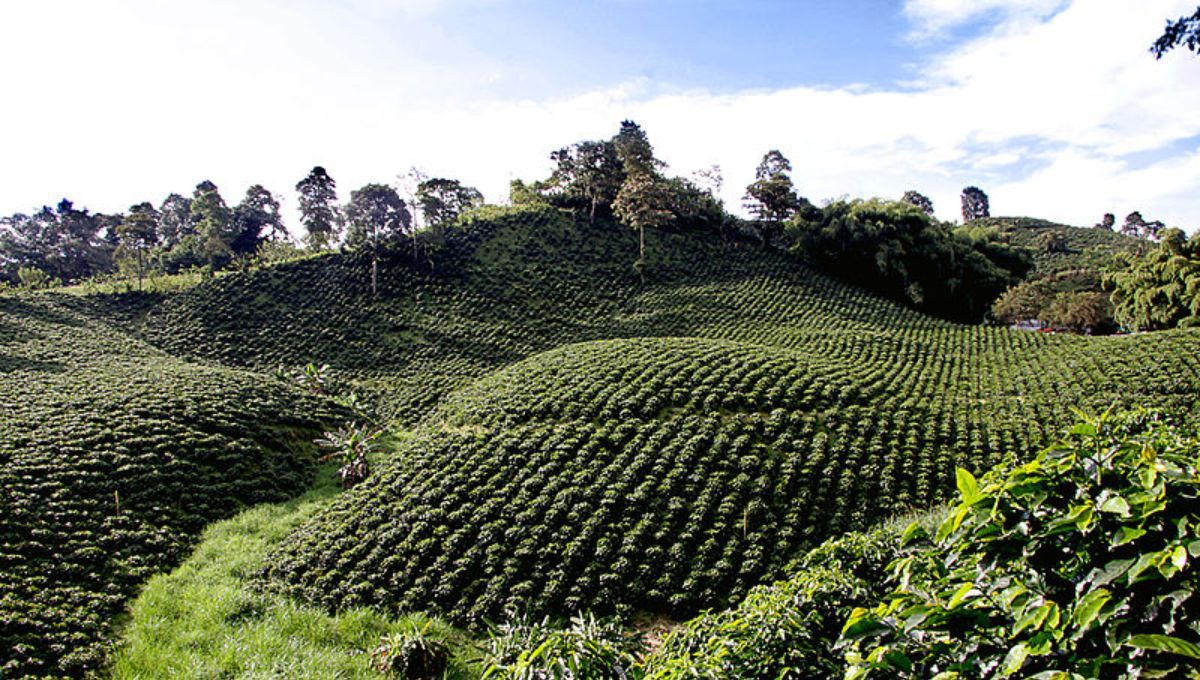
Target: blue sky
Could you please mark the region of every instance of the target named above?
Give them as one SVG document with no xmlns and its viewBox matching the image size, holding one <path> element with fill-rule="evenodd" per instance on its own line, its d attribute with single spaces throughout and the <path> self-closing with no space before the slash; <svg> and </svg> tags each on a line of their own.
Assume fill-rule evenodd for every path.
<svg viewBox="0 0 1200 680">
<path fill-rule="evenodd" d="M 987 190 L 995 214 L 1029 214 L 1088 226 L 1109 210 L 1120 215 L 1134 210 L 1193 230 L 1200 223 L 1200 59 L 1182 51 L 1157 63 L 1146 51 L 1167 18 L 1194 11 L 1194 0 L 749 0 L 211 0 L 203 4 L 149 0 L 44 0 L 0 4 L 0 88 L 11 98 L 0 113 L 0 213 L 22 212 L 66 196 L 95 210 L 114 211 L 213 179 L 232 203 L 251 183 L 263 183 L 294 205 L 293 185 L 314 164 L 327 166 L 344 194 L 367 182 L 393 182 L 410 167 L 475 183 L 493 201 L 503 201 L 510 179 L 544 177 L 550 150 L 575 141 L 612 135 L 623 117 L 640 121 L 675 175 L 720 164 L 726 181 L 722 196 L 734 210 L 761 154 L 777 147 L 793 160 L 799 190 L 814 201 L 843 196 L 897 196 L 909 188 L 930 194 L 942 218 L 956 219 L 958 191 L 972 183 Z"/>
<path fill-rule="evenodd" d="M 903 39 L 908 23 L 899 4 L 882 0 L 846 0 L 842 2 L 803 2 L 771 0 L 720 2 L 709 0 L 620 0 L 612 2 L 560 2 L 543 0 L 457 8 L 446 12 L 445 21 L 457 27 L 463 40 L 523 73 L 536 74 L 529 82 L 504 83 L 516 95 L 540 97 L 643 78 L 681 88 L 706 88 L 716 92 L 809 85 L 841 85 L 851 83 L 889 83 L 912 76 L 911 64 L 926 51 Z"/>
</svg>

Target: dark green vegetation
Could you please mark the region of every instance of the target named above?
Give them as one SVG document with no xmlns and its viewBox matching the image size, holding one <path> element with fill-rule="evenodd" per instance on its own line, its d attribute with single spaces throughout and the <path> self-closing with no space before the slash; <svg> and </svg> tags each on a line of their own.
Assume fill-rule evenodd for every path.
<svg viewBox="0 0 1200 680">
<path fill-rule="evenodd" d="M 1119 322 L 1131 328 L 1153 330 L 1177 327 L 1200 327 L 1200 234 L 1195 234 L 1189 239 L 1178 229 L 1167 229 L 1159 247 L 1141 257 L 1129 258 L 1127 267 L 1115 270 L 1106 275 L 1105 286 L 1111 290 L 1115 316 Z"/>
<path fill-rule="evenodd" d="M 1090 227 L 1074 227 L 1028 217 L 997 217 L 975 220 L 969 227 L 994 229 L 1012 245 L 1028 248 L 1033 255 L 1034 267 L 1028 274 L 1028 279 L 1033 280 L 1065 271 L 1084 269 L 1098 270 L 1112 265 L 1116 255 L 1123 253 L 1132 253 L 1149 247 L 1144 240 L 1104 228 Z M 1050 240 L 1059 245 L 1055 247 L 1048 247 Z M 1046 239 L 1047 234 L 1059 237 L 1056 239 Z"/>
<path fill-rule="evenodd" d="M 1101 334 L 1114 331 L 1116 327 L 1108 294 L 1102 289 L 1102 273 L 1090 269 L 1065 270 L 1040 278 L 1023 282 L 1010 288 L 993 303 L 991 312 L 994 319 L 1009 324 L 1038 321 L 1051 328 L 1091 334 Z"/>
<path fill-rule="evenodd" d="M 967 235 L 953 230 L 951 225 L 934 220 L 922 208 L 907 201 L 870 200 L 835 201 L 818 210 L 799 211 L 786 227 L 791 252 L 831 274 L 930 313 L 962 321 L 978 321 L 995 298 L 1026 275 L 1032 264 L 1026 252 L 998 240 L 993 232 L 981 229 Z"/>
<path fill-rule="evenodd" d="M 78 309 L 71 298 L 0 298 L 0 487 L 5 492 L 0 510 L 0 649 L 4 650 L 0 674 L 78 673 L 98 665 L 114 617 L 142 579 L 182 559 L 204 525 L 251 504 L 286 499 L 309 486 L 315 465 L 308 442 L 329 408 L 281 384 L 236 371 L 185 363 L 111 328 Z"/>
<path fill-rule="evenodd" d="M 317 508 L 267 556 L 265 548 L 235 570 L 239 589 L 253 572 L 256 603 L 244 614 L 262 634 L 262 654 L 283 656 L 285 645 L 269 631 L 295 592 L 319 605 L 377 605 L 379 619 L 331 645 L 366 645 L 367 631 L 405 633 L 385 617 L 406 610 L 440 612 L 465 625 L 507 615 L 508 606 L 557 614 L 645 609 L 682 614 L 739 600 L 761 579 L 785 576 L 788 562 L 833 532 L 862 528 L 903 508 L 927 506 L 953 490 L 955 466 L 981 471 L 1007 456 L 1027 456 L 1071 418 L 1070 408 L 1147 403 L 1193 419 L 1200 374 L 1200 336 L 1191 330 L 1109 339 L 1038 335 L 944 322 L 823 276 L 781 253 L 713 231 L 645 231 L 645 284 L 634 267 L 640 234 L 598 215 L 595 222 L 548 207 L 477 211 L 425 241 L 416 260 L 407 249 L 381 251 L 374 296 L 368 255 L 332 254 L 224 277 L 175 293 L 116 297 L 24 296 L 4 299 L 3 395 L 20 409 L 4 413 L 6 488 L 25 489 L 38 511 L 4 506 L 5 573 L 19 589 L 52 569 L 63 597 L 92 597 L 94 606 L 51 606 L 14 589 L 7 621 L 37 621 L 13 670 L 76 674 L 96 665 L 113 613 L 147 575 L 179 560 L 204 525 L 249 503 L 288 499 L 313 479 L 315 430 L 342 424 L 329 400 L 270 377 L 279 366 L 328 365 L 329 392 L 351 394 L 381 420 L 414 429 L 392 453 L 372 462 L 372 477 Z M 139 518 L 140 563 L 104 541 L 109 523 Z M 93 532 L 67 553 L 8 538 L 34 524 L 63 544 L 78 530 Z M 80 520 L 50 520 L 55 503 L 80 504 Z"/>
<path fill-rule="evenodd" d="M 754 590 L 737 608 L 700 616 L 674 632 L 644 664 L 645 677 L 873 677 L 900 678 L 961 677 L 1073 677 L 1096 678 L 1190 677 L 1200 663 L 1195 581 L 1200 544 L 1196 466 L 1200 445 L 1195 429 L 1164 425 L 1155 415 L 1139 414 L 1080 420 L 1063 439 L 1027 462 L 1008 462 L 979 479 L 960 469 L 957 502 L 947 511 L 923 517 L 905 529 L 900 524 L 832 540 L 798 559 L 788 580 Z"/>
<path fill-rule="evenodd" d="M 917 525 L 905 532 L 902 557 L 892 565 L 892 592 L 875 607 L 856 609 L 843 629 L 851 671 L 846 677 L 930 677 L 946 671 L 975 676 L 992 667 L 1001 676 L 1064 672 L 1089 677 L 1180 677 L 1194 674 L 1200 662 L 1200 571 L 1194 561 L 1200 554 L 1200 492 L 1197 432 L 1165 426 L 1150 416 L 1080 421 L 1065 438 L 1027 463 L 1002 465 L 979 480 L 965 470 L 958 470 L 959 502 L 933 536 Z"/>
</svg>

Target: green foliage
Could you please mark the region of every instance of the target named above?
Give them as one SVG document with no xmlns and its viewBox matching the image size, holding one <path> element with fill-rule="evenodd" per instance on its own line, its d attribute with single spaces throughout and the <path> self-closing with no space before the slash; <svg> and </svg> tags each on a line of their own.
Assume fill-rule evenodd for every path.
<svg viewBox="0 0 1200 680">
<path fill-rule="evenodd" d="M 931 199 L 924 195 L 914 190 L 909 190 L 903 194 L 901 201 L 911 204 L 919 208 L 928 215 L 933 216 L 935 211 Z"/>
<path fill-rule="evenodd" d="M 19 270 L 23 268 L 39 270 L 46 273 L 53 281 L 75 282 L 109 269 L 112 262 L 112 245 L 101 236 L 107 231 L 114 231 L 121 218 L 89 212 L 87 209 L 77 209 L 71 201 L 64 199 L 54 207 L 45 206 L 31 215 L 21 214 L 0 218 L 0 278 L 14 283 L 19 281 Z"/>
<path fill-rule="evenodd" d="M 808 201 L 797 194 L 789 174 L 792 169 L 790 162 L 777 150 L 771 150 L 765 154 L 756 170 L 756 180 L 746 187 L 745 206 L 756 219 L 752 224 L 758 233 L 760 241 L 764 247 L 772 244 L 782 232 L 784 222 L 798 213 L 802 219 L 811 218 L 814 208 Z"/>
<path fill-rule="evenodd" d="M 1168 427 L 1151 415 L 1083 419 L 1061 440 L 1027 463 L 1002 466 L 978 479 L 961 467 L 957 473 L 958 504 L 932 537 L 916 525 L 905 533 L 906 551 L 892 566 L 893 591 L 878 605 L 855 609 L 843 629 L 851 670 L 846 677 L 1059 677 L 1179 677 L 1200 667 L 1200 617 L 1196 599 L 1200 578 L 1193 562 L 1200 553 L 1200 491 L 1197 466 L 1200 444 L 1194 432 Z"/>
<path fill-rule="evenodd" d="M 382 638 L 378 647 L 372 651 L 373 666 L 382 673 L 412 680 L 437 680 L 444 677 L 449 669 L 450 659 L 450 652 L 446 645 L 429 635 L 430 620 L 423 625 L 411 624 L 398 633 L 392 633 Z"/>
<path fill-rule="evenodd" d="M 1125 267 L 1112 270 L 1105 278 L 1105 285 L 1111 292 L 1115 318 L 1121 325 L 1134 330 L 1158 330 L 1183 326 L 1200 326 L 1200 236 L 1194 235 L 1188 240 L 1180 230 L 1170 228 L 1164 233 L 1160 246 L 1140 256 L 1126 257 Z"/>
<path fill-rule="evenodd" d="M 996 320 L 1009 324 L 1038 321 L 1053 329 L 1079 333 L 1103 333 L 1117 330 L 1109 297 L 1102 289 L 1102 278 L 1096 271 L 1085 269 L 1061 272 L 1041 278 L 1023 282 L 1010 288 L 993 303 L 991 313 Z"/>
<path fill-rule="evenodd" d="M 1026 217 L 997 217 L 976 220 L 969 226 L 995 229 L 999 231 L 999 236 L 1014 246 L 1026 248 L 1033 254 L 1034 266 L 1029 275 L 1030 281 L 1065 272 L 1084 269 L 1101 270 L 1113 264 L 1115 256 L 1124 253 L 1133 253 L 1145 244 L 1140 239 L 1106 229 L 1074 227 Z M 1056 241 L 1060 240 L 1065 243 L 1065 247 L 1051 251 L 1039 246 L 1038 242 L 1046 232 L 1052 232 Z"/>
<path fill-rule="evenodd" d="M 964 224 L 979 220 L 990 216 L 990 211 L 989 200 L 985 192 L 977 187 L 970 186 L 963 189 L 961 196 L 962 218 Z"/>
<path fill-rule="evenodd" d="M 321 419 L 331 417 L 330 408 L 285 386 L 228 369 L 203 367 L 176 360 L 71 308 L 86 307 L 79 299 L 42 297 L 0 299 L 0 452 L 0 618 L 0 675 L 78 675 L 99 668 L 111 622 L 142 581 L 155 572 L 180 560 L 203 527 L 250 504 L 285 499 L 307 486 L 315 466 L 309 443 Z"/>
<path fill-rule="evenodd" d="M 646 650 L 640 635 L 628 633 L 618 620 L 603 619 L 587 614 L 572 617 L 568 626 L 553 625 L 548 618 L 535 623 L 526 618 L 518 618 L 494 628 L 484 648 L 484 679 L 511 680 L 539 680 L 545 678 L 560 678 L 566 680 L 617 680 L 639 676 L 637 669 L 638 658 Z"/>
<path fill-rule="evenodd" d="M 327 452 L 320 458 L 322 462 L 335 461 L 339 466 L 337 473 L 344 489 L 349 489 L 365 480 L 370 474 L 370 458 L 379 451 L 382 431 L 365 424 L 348 423 L 338 429 L 326 432 L 314 442 Z"/>
<path fill-rule="evenodd" d="M 299 194 L 299 207 L 301 215 L 301 221 L 305 228 L 304 242 L 312 250 L 323 250 L 333 246 L 337 242 L 339 223 L 339 211 L 337 205 L 336 182 L 322 166 L 316 166 L 294 187 Z"/>
<path fill-rule="evenodd" d="M 476 188 L 464 185 L 458 180 L 442 178 L 431 178 L 420 182 L 417 186 L 416 198 L 427 226 L 438 228 L 451 224 L 466 212 L 483 205 L 483 196 Z"/>
<path fill-rule="evenodd" d="M 1188 50 L 1200 54 L 1200 6 L 1194 14 L 1182 16 L 1174 20 L 1168 20 L 1163 33 L 1149 49 L 1160 60 L 1166 53 L 1181 45 L 1185 46 Z"/>
<path fill-rule="evenodd" d="M 234 254 L 231 246 L 236 235 L 231 212 L 226 205 L 215 184 L 206 180 L 196 186 L 190 206 L 191 213 L 190 220 L 195 227 L 199 254 L 207 261 L 209 273 L 213 272 L 231 258 Z"/>
<path fill-rule="evenodd" d="M 885 593 L 886 568 L 899 547 L 898 534 L 891 526 L 865 533 L 852 533 L 819 546 L 788 567 L 788 580 L 754 589 L 738 607 L 705 614 L 672 631 L 660 648 L 644 661 L 645 678 L 656 680 L 679 678 L 766 678 L 771 677 L 830 678 L 840 676 L 845 665 L 836 647 L 847 612 Z"/>
<path fill-rule="evenodd" d="M 982 467 L 1008 455 L 1026 455 L 1070 416 L 1069 407 L 1145 402 L 1194 418 L 1200 336 L 1187 331 L 1109 339 L 1049 336 L 948 324 L 827 278 L 786 257 L 705 233 L 646 232 L 650 267 L 644 287 L 627 267 L 637 234 L 602 218 L 593 223 L 547 208 L 484 208 L 447 227 L 441 251 L 428 263 L 401 258 L 381 271 L 378 297 L 369 295 L 361 253 L 330 254 L 221 278 L 168 295 L 18 296 L 0 318 L 0 393 L 19 410 L 2 415 L 4 457 L 37 463 L 4 465 L 18 477 L 5 488 L 35 489 L 45 470 L 70 470 L 73 479 L 121 480 L 122 513 L 128 492 L 197 506 L 187 531 L 148 521 L 177 541 L 169 560 L 156 551 L 140 564 L 160 566 L 180 558 L 201 524 L 248 502 L 294 494 L 306 477 L 279 472 L 284 459 L 311 470 L 311 439 L 322 424 L 311 421 L 329 402 L 230 366 L 268 373 L 276 366 L 322 365 L 386 419 L 421 424 L 416 438 L 375 468 L 373 476 L 319 511 L 276 550 L 286 558 L 268 580 L 335 608 L 373 600 L 383 612 L 433 609 L 475 623 L 514 604 L 537 615 L 647 608 L 686 613 L 740 599 L 763 578 L 776 578 L 796 552 L 835 532 L 864 527 L 899 508 L 926 504 L 952 491 L 954 466 Z M 255 664 L 254 648 L 283 656 L 289 621 L 315 642 L 333 635 L 311 607 L 293 606 L 229 638 L 227 657 Z M 99 611 L 84 628 L 97 638 L 150 566 L 99 610 L 71 604 L 66 618 Z M 3 539 L 5 566 L 26 560 L 27 531 Z M 83 496 L 99 516 L 117 505 L 109 487 Z M 47 306 L 68 314 L 50 329 L 24 319 Z M 28 593 L 7 598 L 21 618 L 41 607 Z M 47 619 L 35 644 L 59 644 L 59 619 Z M 57 423 L 61 436 L 41 438 L 25 434 L 39 423 Z M 85 592 L 104 592 L 102 563 L 86 564 L 101 580 L 77 586 Z M 84 525 L 60 512 L 45 532 Z M 83 534 L 64 562 L 97 542 Z M 80 583 L 73 572 L 52 572 L 56 583 Z M 370 651 L 385 631 L 374 630 L 360 649 Z M 629 498 L 638 498 L 646 514 L 627 512 Z M 58 447 L 82 431 L 84 445 Z M 140 445 L 151 432 L 156 449 Z"/>
<path fill-rule="evenodd" d="M 49 287 L 54 283 L 49 274 L 35 267 L 20 267 L 17 272 L 17 279 L 21 288 L 28 291 L 41 290 Z"/>
<path fill-rule="evenodd" d="M 928 312 L 953 319 L 976 320 L 1000 293 L 1023 276 L 1030 265 L 1021 253 L 987 237 L 977 240 L 951 232 L 947 226 L 934 220 L 920 208 L 909 203 L 873 199 L 835 202 L 810 215 L 800 214 L 785 227 L 792 242 L 792 252 L 844 280 L 897 298 Z"/>
<path fill-rule="evenodd" d="M 355 605 L 439 612 L 458 624 L 476 626 L 513 608 L 539 615 L 587 611 L 628 613 L 639 609 L 679 616 L 740 599 L 757 582 L 777 575 L 797 551 L 837 532 L 865 527 L 896 509 L 932 502 L 952 490 L 955 461 L 978 465 L 1022 454 L 1045 442 L 1044 426 L 1069 421 L 1071 404 L 1104 408 L 1113 399 L 1171 404 L 1182 414 L 1194 411 L 1195 379 L 1178 376 L 1183 336 L 1127 338 L 1120 345 L 989 329 L 996 339 L 1029 341 L 1023 351 L 943 346 L 936 331 L 915 332 L 911 346 L 893 344 L 865 363 L 862 337 L 839 333 L 845 355 L 694 338 L 640 339 L 593 342 L 553 350 L 502 370 L 447 398 L 395 458 L 288 539 L 271 561 L 267 576 L 276 586 L 333 609 Z M 945 357 L 970 353 L 984 370 L 949 364 Z M 790 322 L 782 312 L 774 326 Z"/>
</svg>

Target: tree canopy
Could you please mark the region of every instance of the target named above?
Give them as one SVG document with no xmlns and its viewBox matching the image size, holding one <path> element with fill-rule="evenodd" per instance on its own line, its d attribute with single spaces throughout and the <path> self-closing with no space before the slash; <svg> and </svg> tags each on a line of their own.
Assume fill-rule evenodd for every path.
<svg viewBox="0 0 1200 680">
<path fill-rule="evenodd" d="M 1174 20 L 1168 20 L 1163 33 L 1149 49 L 1160 60 L 1166 53 L 1181 45 L 1192 52 L 1200 54 L 1200 6 L 1194 14 L 1182 16 Z"/>
<path fill-rule="evenodd" d="M 1033 262 L 1028 255 L 1001 242 L 990 235 L 972 238 L 954 233 L 949 226 L 933 219 L 920 208 L 906 202 L 874 199 L 833 202 L 809 216 L 798 215 L 786 224 L 792 252 L 839 278 L 905 302 L 933 314 L 959 320 L 978 320 L 997 296 L 1027 273 Z"/>
<path fill-rule="evenodd" d="M 1183 326 L 1200 326 L 1200 233 L 1189 238 L 1180 230 L 1172 228 L 1164 231 L 1160 245 L 1141 255 L 1126 256 L 1125 265 L 1112 271 L 1105 277 L 1105 287 L 1111 290 L 1115 318 L 1123 326 L 1132 330 L 1159 330 Z"/>
<path fill-rule="evenodd" d="M 317 165 L 295 187 L 299 195 L 299 205 L 302 223 L 306 232 L 304 238 L 305 243 L 314 250 L 326 249 L 337 241 L 338 217 L 336 183 L 323 167 Z"/>
</svg>

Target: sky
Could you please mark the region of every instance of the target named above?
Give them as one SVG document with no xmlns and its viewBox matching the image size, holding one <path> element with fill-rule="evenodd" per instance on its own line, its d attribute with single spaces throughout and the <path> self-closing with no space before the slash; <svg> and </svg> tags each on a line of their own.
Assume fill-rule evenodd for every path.
<svg viewBox="0 0 1200 680">
<path fill-rule="evenodd" d="M 94 211 L 114 212 L 213 180 L 231 205 L 257 182 L 280 195 L 296 232 L 294 185 L 316 164 L 328 168 L 343 199 L 366 182 L 395 183 L 410 167 L 473 184 L 492 202 L 505 202 L 511 179 L 542 179 L 550 172 L 549 152 L 578 141 L 611 137 L 626 117 L 640 122 L 672 175 L 720 165 L 725 181 L 721 196 L 735 212 L 762 154 L 777 148 L 792 160 L 797 190 L 814 202 L 843 197 L 897 197 L 912 188 L 930 196 L 941 219 L 959 219 L 960 189 L 974 184 L 989 193 L 993 215 L 1030 215 L 1089 227 L 1109 211 L 1121 218 L 1131 210 L 1194 232 L 1200 218 L 1200 57 L 1179 49 L 1157 62 L 1147 51 L 1167 20 L 1195 11 L 1195 0 L 208 0 L 41 0 L 0 5 L 0 214 L 27 212 L 66 197 Z"/>
</svg>

